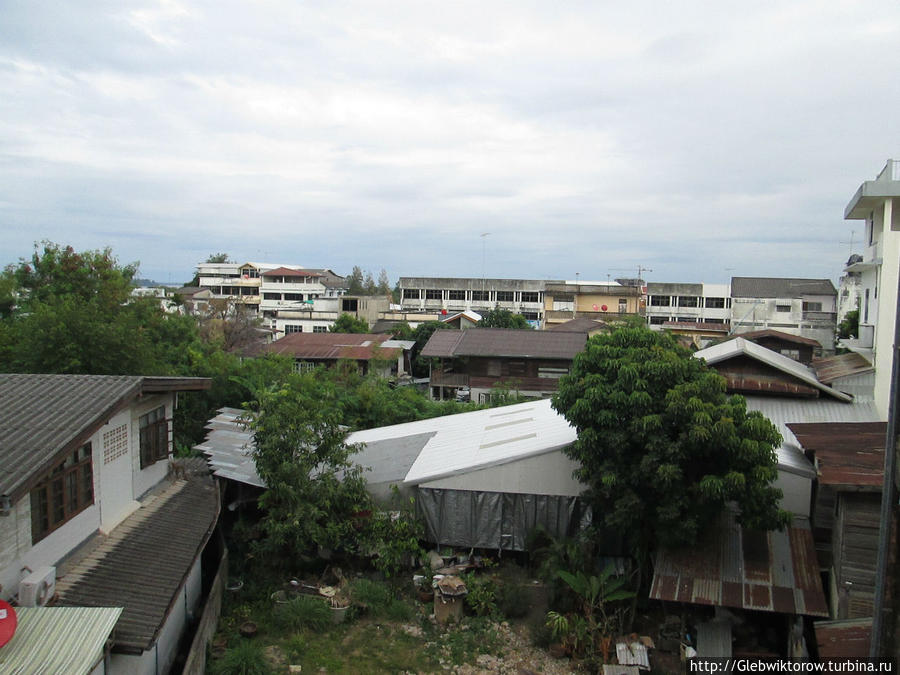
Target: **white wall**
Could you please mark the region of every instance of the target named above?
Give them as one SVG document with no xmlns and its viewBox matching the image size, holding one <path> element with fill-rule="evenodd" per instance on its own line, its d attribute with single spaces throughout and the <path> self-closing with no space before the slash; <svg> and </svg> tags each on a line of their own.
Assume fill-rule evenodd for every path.
<svg viewBox="0 0 900 675">
<path fill-rule="evenodd" d="M 95 493 L 95 501 L 100 503 L 101 530 L 107 534 L 140 506 L 134 498 L 131 476 L 132 468 L 132 442 L 134 434 L 131 423 L 131 414 L 128 409 L 119 413 L 102 427 L 98 435 L 100 442 L 94 453 L 94 465 L 95 482 L 99 486 Z"/>
<path fill-rule="evenodd" d="M 578 496 L 586 487 L 574 479 L 571 474 L 579 465 L 559 451 L 555 451 L 505 464 L 421 484 L 425 488 L 443 488 L 480 491 L 569 496 Z"/>
</svg>

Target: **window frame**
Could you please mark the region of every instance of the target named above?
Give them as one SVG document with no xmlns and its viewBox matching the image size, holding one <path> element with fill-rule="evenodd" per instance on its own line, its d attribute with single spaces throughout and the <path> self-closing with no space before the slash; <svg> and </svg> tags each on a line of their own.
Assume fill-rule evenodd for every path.
<svg viewBox="0 0 900 675">
<path fill-rule="evenodd" d="M 93 467 L 93 444 L 89 441 L 59 460 L 41 479 L 30 492 L 31 506 L 31 526 L 32 544 L 36 543 L 61 527 L 94 504 Z"/>
<path fill-rule="evenodd" d="M 139 446 L 140 466 L 141 470 L 152 466 L 158 462 L 167 460 L 170 454 L 169 439 L 169 420 L 165 415 L 166 406 L 162 405 L 140 416 L 138 421 L 139 433 Z M 157 419 L 149 419 L 153 416 Z"/>
</svg>

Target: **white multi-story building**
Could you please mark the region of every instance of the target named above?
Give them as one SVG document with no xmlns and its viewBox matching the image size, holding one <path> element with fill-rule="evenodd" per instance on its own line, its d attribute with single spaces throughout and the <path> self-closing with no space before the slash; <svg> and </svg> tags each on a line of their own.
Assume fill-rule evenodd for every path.
<svg viewBox="0 0 900 675">
<path fill-rule="evenodd" d="M 439 314 L 443 312 L 473 311 L 483 313 L 498 307 L 522 315 L 537 328 L 544 319 L 544 292 L 547 281 L 511 279 L 401 277 L 399 281 L 402 311 L 435 312 Z"/>
<path fill-rule="evenodd" d="M 649 326 L 660 325 L 668 322 L 718 324 L 729 324 L 731 317 L 731 298 L 729 284 L 687 283 L 665 283 L 649 282 L 647 286 L 646 316 Z"/>
<path fill-rule="evenodd" d="M 845 208 L 845 220 L 865 220 L 865 247 L 861 260 L 848 265 L 845 273 L 859 273 L 860 297 L 860 322 L 858 339 L 846 345 L 870 359 L 875 367 L 875 404 L 882 419 L 887 419 L 893 361 L 893 346 L 898 297 L 898 279 L 900 275 L 900 212 L 892 210 L 894 198 L 900 200 L 900 160 L 888 160 L 885 166 L 874 180 L 863 182 Z"/>
</svg>

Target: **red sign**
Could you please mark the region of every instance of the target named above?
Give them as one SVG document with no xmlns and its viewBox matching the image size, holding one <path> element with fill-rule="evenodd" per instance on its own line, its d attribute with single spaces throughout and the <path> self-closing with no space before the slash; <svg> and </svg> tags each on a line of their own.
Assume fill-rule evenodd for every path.
<svg viewBox="0 0 900 675">
<path fill-rule="evenodd" d="M 12 606 L 8 603 L 4 601 L 0 601 L 0 648 L 8 643 L 15 633 L 17 625 L 17 616 Z"/>
</svg>

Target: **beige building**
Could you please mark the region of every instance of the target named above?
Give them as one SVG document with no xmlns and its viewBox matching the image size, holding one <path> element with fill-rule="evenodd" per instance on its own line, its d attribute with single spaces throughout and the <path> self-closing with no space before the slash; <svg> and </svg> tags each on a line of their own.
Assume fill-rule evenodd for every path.
<svg viewBox="0 0 900 675">
<path fill-rule="evenodd" d="M 644 308 L 644 297 L 641 286 L 626 286 L 615 281 L 565 281 L 559 282 L 551 281 L 546 283 L 544 293 L 544 329 L 562 324 L 575 318 L 585 318 L 606 321 L 627 315 L 642 315 Z"/>
</svg>

